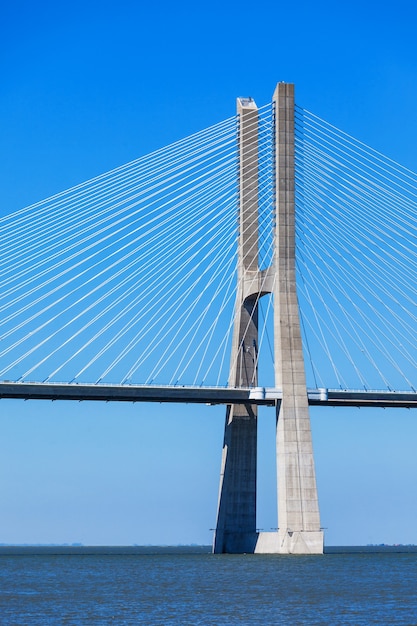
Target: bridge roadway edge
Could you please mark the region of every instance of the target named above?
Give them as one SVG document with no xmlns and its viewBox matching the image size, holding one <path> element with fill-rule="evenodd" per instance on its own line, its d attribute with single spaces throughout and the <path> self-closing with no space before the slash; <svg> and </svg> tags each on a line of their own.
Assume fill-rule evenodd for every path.
<svg viewBox="0 0 417 626">
<path fill-rule="evenodd" d="M 69 401 L 138 402 L 211 404 L 212 405 L 245 404 L 274 407 L 280 402 L 282 396 L 281 391 L 273 388 L 188 387 L 128 385 L 79 384 L 0 381 L 0 399 Z M 370 408 L 374 407 L 385 408 L 417 408 L 417 392 L 373 390 L 366 391 L 354 390 L 309 389 L 307 393 L 309 406 L 316 406 Z"/>
</svg>

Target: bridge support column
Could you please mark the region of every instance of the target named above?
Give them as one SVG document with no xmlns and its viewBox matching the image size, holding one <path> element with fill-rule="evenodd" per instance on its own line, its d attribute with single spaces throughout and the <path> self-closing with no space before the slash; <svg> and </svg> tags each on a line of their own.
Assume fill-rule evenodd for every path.
<svg viewBox="0 0 417 626">
<path fill-rule="evenodd" d="M 230 405 L 227 411 L 221 473 L 217 523 L 213 549 L 217 553 L 248 553 L 317 554 L 323 552 L 323 535 L 320 524 L 309 413 L 296 288 L 295 251 L 294 103 L 294 85 L 279 83 L 274 94 L 275 126 L 275 155 L 276 217 L 274 261 L 263 277 L 275 280 L 263 281 L 258 266 L 258 115 L 255 103 L 250 99 L 238 99 L 238 111 L 240 118 L 239 148 L 240 154 L 240 225 L 238 259 L 238 289 L 235 310 L 235 322 L 229 385 L 257 387 L 258 301 L 261 296 L 273 289 L 274 305 L 275 386 L 282 391 L 282 399 L 277 407 L 277 428 L 276 432 L 278 487 L 278 532 L 256 533 L 256 484 L 257 420 L 256 405 Z"/>
<path fill-rule="evenodd" d="M 258 281 L 258 110 L 252 99 L 238 99 L 240 188 L 239 192 L 240 210 L 240 224 L 238 258 L 238 287 L 235 308 L 235 322 L 232 348 L 229 386 L 257 386 L 258 303 L 258 293 L 252 293 L 251 286 Z M 217 522 L 213 548 L 214 553 L 254 553 L 257 538 L 256 527 L 256 480 L 257 458 L 257 407 L 253 405 L 230 405 L 227 409 L 223 449 Z"/>
<path fill-rule="evenodd" d="M 295 253 L 295 188 L 294 165 L 294 84 L 279 83 L 274 94 L 276 163 L 276 206 L 275 267 L 274 314 L 275 367 L 275 386 L 282 390 L 282 400 L 277 409 L 277 448 L 279 553 L 323 553 L 323 534 L 320 528 L 320 522 L 307 394 L 296 288 Z"/>
</svg>

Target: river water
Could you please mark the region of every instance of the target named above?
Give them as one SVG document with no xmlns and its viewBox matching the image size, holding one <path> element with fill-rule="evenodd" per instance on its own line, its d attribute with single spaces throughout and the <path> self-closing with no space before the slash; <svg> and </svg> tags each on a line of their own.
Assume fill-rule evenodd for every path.
<svg viewBox="0 0 417 626">
<path fill-rule="evenodd" d="M 166 625 L 301 625 L 305 624 L 330 625 L 417 625 L 417 553 L 415 548 L 334 548 L 319 556 L 211 555 L 208 547 L 166 548 L 57 548 L 51 547 L 33 548 L 1 547 L 0 552 L 0 624 L 10 626 L 51 624 L 56 625 L 129 625 L 133 624 Z"/>
</svg>

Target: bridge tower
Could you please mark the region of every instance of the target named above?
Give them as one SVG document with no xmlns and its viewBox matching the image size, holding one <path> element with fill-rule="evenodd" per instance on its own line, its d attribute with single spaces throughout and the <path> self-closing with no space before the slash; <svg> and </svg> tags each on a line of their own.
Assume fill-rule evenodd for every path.
<svg viewBox="0 0 417 626">
<path fill-rule="evenodd" d="M 217 522 L 213 548 L 214 553 L 323 553 L 323 538 L 320 523 L 310 423 L 296 288 L 295 255 L 294 84 L 278 83 L 273 97 L 274 117 L 275 173 L 275 208 L 274 257 L 270 268 L 261 271 L 258 267 L 258 111 L 253 99 L 238 98 L 237 107 L 239 119 L 239 205 L 238 283 L 229 385 L 257 387 L 258 311 L 259 297 L 272 292 L 274 303 L 274 342 L 275 386 L 282 391 L 282 399 L 276 403 L 276 426 L 278 506 L 278 531 L 257 533 L 256 525 L 257 406 L 253 405 L 229 405 L 227 409 L 221 471 Z"/>
</svg>

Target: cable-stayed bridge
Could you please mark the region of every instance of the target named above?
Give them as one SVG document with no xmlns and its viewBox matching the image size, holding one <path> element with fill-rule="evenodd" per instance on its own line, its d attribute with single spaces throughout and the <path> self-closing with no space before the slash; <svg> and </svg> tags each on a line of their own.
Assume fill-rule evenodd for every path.
<svg viewBox="0 0 417 626">
<path fill-rule="evenodd" d="M 0 397 L 52 399 L 222 403 L 228 405 L 215 551 L 321 552 L 322 544 L 307 405 L 412 406 L 416 405 L 415 313 L 416 175 L 293 103 L 293 86 L 279 83 L 272 103 L 260 108 L 250 99 L 239 98 L 237 116 L 78 186 L 2 218 Z M 256 533 L 256 405 L 276 406 L 277 421 L 280 533 Z"/>
</svg>

